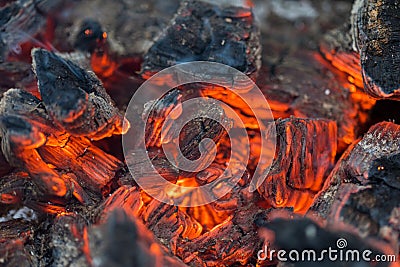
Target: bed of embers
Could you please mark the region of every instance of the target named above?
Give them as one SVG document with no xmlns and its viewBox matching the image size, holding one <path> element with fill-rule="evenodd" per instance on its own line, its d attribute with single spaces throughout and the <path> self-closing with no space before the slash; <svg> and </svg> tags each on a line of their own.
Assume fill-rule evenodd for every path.
<svg viewBox="0 0 400 267">
<path fill-rule="evenodd" d="M 397 266 L 395 262 L 333 262 L 327 259 L 317 262 L 280 262 L 274 254 L 272 259 L 260 260 L 258 252 L 264 248 L 291 250 L 313 249 L 317 251 L 336 246 L 337 239 L 344 238 L 349 249 L 371 250 L 373 255 L 398 255 L 400 226 L 400 126 L 394 122 L 398 115 L 400 56 L 398 1 L 320 1 L 236 1 L 234 6 L 230 1 L 126 1 L 5 0 L 0 2 L 0 197 L 0 266 L 317 266 Z M 146 148 L 154 166 L 170 183 L 197 187 L 220 179 L 211 193 L 221 198 L 209 204 L 195 207 L 180 207 L 163 203 L 146 194 L 136 183 L 126 165 L 122 150 L 121 135 L 136 128 L 123 115 L 130 99 L 140 85 L 158 71 L 176 64 L 193 60 L 212 61 L 229 65 L 246 74 L 254 80 L 268 101 L 274 117 L 276 130 L 276 150 L 269 174 L 255 192 L 249 191 L 250 181 L 263 151 L 260 146 L 260 129 L 251 110 L 238 96 L 221 87 L 185 85 L 172 90 L 161 98 L 147 105 Z M 236 158 L 237 172 L 224 173 L 232 145 L 225 130 L 208 117 L 188 122 L 179 137 L 183 155 L 192 160 L 199 158 L 198 142 L 203 138 L 212 139 L 217 145 L 216 157 L 208 167 L 196 173 L 181 171 L 170 164 L 161 149 L 161 124 L 172 110 L 191 97 L 214 98 L 232 107 L 243 121 L 250 143 L 250 160 Z M 233 180 L 239 181 L 227 195 L 219 196 L 221 188 Z M 131 160 L 140 170 L 143 158 L 132 156 Z M 214 106 L 215 113 L 228 120 L 222 107 Z M 178 192 L 190 202 L 197 202 L 186 192 Z"/>
</svg>

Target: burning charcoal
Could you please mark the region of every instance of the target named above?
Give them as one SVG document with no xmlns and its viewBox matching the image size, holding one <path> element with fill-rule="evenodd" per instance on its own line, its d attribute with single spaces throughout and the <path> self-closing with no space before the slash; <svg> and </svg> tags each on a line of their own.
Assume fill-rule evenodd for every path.
<svg viewBox="0 0 400 267">
<path fill-rule="evenodd" d="M 279 120 L 276 123 L 277 141 L 277 147 L 276 156 L 267 177 L 258 190 L 263 197 L 274 207 L 293 207 L 295 212 L 305 212 L 309 207 L 315 194 L 321 189 L 326 178 L 333 165 L 335 159 L 336 151 L 337 130 L 334 121 L 289 118 L 291 119 Z"/>
<path fill-rule="evenodd" d="M 400 226 L 399 221 L 399 214 L 400 206 L 398 172 L 400 167 L 398 163 L 400 142 L 400 126 L 387 122 L 383 122 L 372 127 L 364 137 L 344 154 L 329 178 L 323 190 L 315 200 L 311 211 L 327 219 L 328 224 L 346 223 L 356 228 L 361 235 L 379 238 L 391 244 L 393 248 L 398 247 Z"/>
<path fill-rule="evenodd" d="M 276 218 L 269 222 L 261 225 L 260 232 L 261 237 L 265 239 L 265 244 L 261 254 L 262 262 L 270 260 L 276 260 L 276 250 L 284 250 L 286 254 L 280 253 L 279 257 L 288 259 L 284 261 L 278 266 L 314 267 L 321 266 L 331 267 L 340 266 L 389 266 L 389 262 L 383 262 L 379 263 L 363 259 L 363 251 L 370 250 L 367 257 L 372 260 L 378 255 L 382 255 L 387 251 L 382 251 L 380 245 L 361 238 L 348 231 L 336 229 L 325 229 L 320 226 L 311 220 L 306 218 L 294 218 L 290 219 L 280 218 Z M 297 250 L 298 254 L 291 252 Z M 328 252 L 330 246 L 332 252 Z M 331 259 L 336 257 L 336 261 Z"/>
<path fill-rule="evenodd" d="M 2 177 L 7 174 L 12 170 L 12 168 L 6 160 L 4 155 L 1 149 L 0 150 L 0 177 Z M 1 144 L 1 140 L 0 138 L 0 142 Z"/>
<path fill-rule="evenodd" d="M 368 116 L 368 112 L 376 102 L 369 98 L 363 93 L 357 91 L 355 85 L 349 82 L 347 76 L 333 68 L 315 52 L 307 51 L 303 50 L 282 55 L 281 61 L 269 68 L 261 69 L 257 84 L 263 92 L 267 99 L 275 118 L 286 118 L 292 115 L 302 118 L 322 118 L 335 121 L 338 127 L 338 152 L 343 152 L 357 137 L 363 125 L 367 122 Z M 272 46 L 271 49 L 277 49 Z"/>
<path fill-rule="evenodd" d="M 175 90 L 169 92 L 164 96 L 162 98 L 145 104 L 145 108 L 143 116 L 141 116 L 145 119 L 147 115 L 147 118 L 145 138 L 146 142 L 146 147 L 152 147 L 156 146 L 159 147 L 162 145 L 161 141 L 161 131 L 164 123 L 167 117 L 174 108 L 178 108 L 181 104 L 182 95 L 179 90 L 175 89 Z"/>
<path fill-rule="evenodd" d="M 133 236 L 132 240 L 128 240 L 125 242 L 134 242 L 139 239 L 138 243 L 144 242 L 152 245 L 159 249 L 158 243 L 146 228 L 136 219 L 143 210 L 144 209 L 141 195 L 139 190 L 135 187 L 123 186 L 114 192 L 101 208 L 102 209 L 101 222 L 108 221 L 106 225 L 112 222 L 119 224 L 126 225 L 131 227 L 126 229 L 128 232 L 135 233 L 137 228 L 139 236 Z M 163 257 L 160 260 L 160 255 L 152 255 L 158 257 L 157 261 L 163 260 L 163 266 L 180 266 L 185 266 L 180 261 L 173 257 L 168 255 L 165 250 L 162 250 Z M 111 245 L 115 247 L 116 243 L 122 242 L 123 238 L 104 238 L 110 240 L 110 244 L 101 246 L 112 253 Z M 94 231 L 95 235 L 99 230 L 104 232 L 105 226 L 95 227 Z M 120 227 L 115 226 L 114 231 L 118 234 Z M 127 256 L 131 257 L 134 250 L 131 250 Z M 102 254 L 107 258 L 109 253 L 106 252 Z M 155 217 L 160 219 L 160 213 Z M 99 258 L 103 255 L 97 253 Z M 154 254 L 154 250 L 152 250 L 150 254 Z M 179 234 L 180 229 L 175 233 Z M 172 208 L 174 206 L 168 206 Z M 102 243 L 104 242 L 100 241 L 98 242 Z"/>
<path fill-rule="evenodd" d="M 398 41 L 398 29 L 400 26 L 400 20 L 397 15 L 398 11 L 398 2 L 394 0 L 386 0 L 378 2 L 370 0 L 359 0 L 354 3 L 351 20 L 352 22 L 353 46 L 360 53 L 362 72 L 366 92 L 376 98 L 390 98 L 399 100 L 400 83 L 399 80 L 400 71 L 399 67 L 400 61 L 400 45 Z"/>
<path fill-rule="evenodd" d="M 166 145 L 169 143 L 175 144 L 179 142 L 180 149 L 184 157 L 190 160 L 194 160 L 199 159 L 201 155 L 199 147 L 200 142 L 206 138 L 213 140 L 216 144 L 221 139 L 232 126 L 232 121 L 226 115 L 222 107 L 215 102 L 205 100 L 184 108 L 181 103 L 182 96 L 179 90 L 175 89 L 167 94 L 162 98 L 153 102 L 148 103 L 143 116 L 145 119 L 147 116 L 146 133 L 146 143 L 147 147 Z M 186 118 L 183 114 L 191 114 L 195 113 L 194 118 L 189 121 L 185 126 L 184 121 Z M 210 151 L 212 148 L 212 143 L 208 142 L 202 144 L 204 151 Z M 164 126 L 166 132 L 161 132 Z M 179 125 L 184 125 L 182 129 L 179 128 Z M 204 159 L 204 165 L 208 161 Z"/>
<path fill-rule="evenodd" d="M 126 158 L 130 163 L 130 168 L 131 172 L 135 174 L 135 178 L 140 177 L 151 177 L 160 174 L 163 178 L 172 183 L 176 182 L 180 173 L 180 170 L 171 164 L 171 163 L 165 155 L 161 150 L 157 148 L 155 149 L 150 149 L 146 152 L 140 151 L 134 151 L 130 152 L 130 156 Z M 149 158 L 152 164 L 150 165 L 145 163 Z M 156 183 L 154 186 L 157 187 Z"/>
<path fill-rule="evenodd" d="M 28 172 L 42 193 L 63 196 L 70 192 L 82 202 L 88 203 L 90 199 L 85 190 L 89 190 L 94 198 L 102 194 L 122 164 L 117 159 L 92 145 L 89 140 L 82 137 L 73 137 L 66 133 L 59 127 L 51 122 L 39 99 L 24 91 L 13 89 L 6 92 L 0 103 L 0 116 L 2 136 L 2 150 L 7 160 L 12 166 L 21 167 Z"/>
<path fill-rule="evenodd" d="M 360 57 L 356 50 L 354 52 L 352 45 L 353 40 L 351 34 L 351 26 L 350 21 L 338 28 L 331 31 L 323 37 L 320 47 L 320 50 L 325 59 L 329 61 L 335 68 L 349 75 L 348 78 L 349 82 L 353 84 L 359 88 L 363 88 L 363 83 L 360 64 Z"/>
<path fill-rule="evenodd" d="M 61 126 L 68 132 L 76 136 L 85 136 L 97 140 L 116 134 L 120 134 L 126 132 L 129 126 L 117 109 L 113 104 L 111 99 L 96 76 L 91 72 L 87 72 L 69 60 L 65 60 L 53 53 L 40 49 L 34 49 L 32 52 L 34 70 L 37 76 L 39 89 L 45 106 L 47 111 L 57 124 Z"/>
<path fill-rule="evenodd" d="M 51 240 L 50 245 L 52 256 L 51 258 L 54 266 L 92 266 L 92 259 L 90 255 L 87 222 L 79 216 L 74 214 L 62 214 L 64 215 L 57 216 L 50 231 L 50 236 Z"/>
<path fill-rule="evenodd" d="M 261 246 L 261 242 L 257 234 L 257 228 L 254 222 L 262 212 L 260 208 L 256 206 L 254 202 L 249 203 L 237 208 L 232 216 L 230 216 L 224 221 L 195 239 L 184 239 L 180 241 L 177 252 L 180 258 L 186 263 L 192 266 L 226 266 L 245 265 L 251 261 L 253 261 L 256 254 L 256 249 Z"/>
<path fill-rule="evenodd" d="M 247 74 L 254 74 L 260 67 L 260 53 L 261 53 L 258 28 L 255 25 L 253 15 L 251 9 L 242 7 L 228 6 L 221 6 L 201 1 L 184 1 L 170 25 L 157 39 L 145 56 L 142 68 L 142 76 L 147 79 L 153 74 L 172 65 L 184 62 L 198 60 L 219 62 L 235 68 Z"/>
</svg>

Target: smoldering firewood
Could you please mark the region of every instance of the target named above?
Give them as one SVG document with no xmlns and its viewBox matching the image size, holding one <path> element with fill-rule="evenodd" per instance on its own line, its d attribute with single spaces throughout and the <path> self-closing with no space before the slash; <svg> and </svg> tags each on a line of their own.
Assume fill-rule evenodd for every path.
<svg viewBox="0 0 400 267">
<path fill-rule="evenodd" d="M 292 115 L 304 118 L 323 118 L 335 121 L 338 127 L 338 152 L 343 152 L 357 137 L 362 127 L 366 123 L 368 116 L 368 111 L 374 106 L 375 101 L 367 97 L 363 93 L 358 91 L 354 84 L 350 83 L 347 76 L 339 73 L 324 61 L 316 52 L 303 50 L 290 52 L 281 55 L 281 59 L 271 67 L 262 69 L 259 76 L 257 84 L 263 92 L 267 99 L 273 114 L 275 118 L 286 118 Z M 272 50 L 278 49 L 277 44 L 273 44 L 267 43 Z"/>
<path fill-rule="evenodd" d="M 154 73 L 178 63 L 197 60 L 219 62 L 235 68 L 247 74 L 254 74 L 260 67 L 260 52 L 259 33 L 258 29 L 255 25 L 253 15 L 251 9 L 242 7 L 228 6 L 221 6 L 201 1 L 184 1 L 176 15 L 168 27 L 156 40 L 145 56 L 142 68 L 142 76 L 146 78 L 150 77 Z"/>
<path fill-rule="evenodd" d="M 265 180 L 258 189 L 261 195 L 274 207 L 293 207 L 295 211 L 301 212 L 305 212 L 311 204 L 313 197 L 322 187 L 325 180 L 333 166 L 336 154 L 337 136 L 337 130 L 335 122 L 327 120 L 299 119 L 293 117 L 289 119 L 279 120 L 276 123 L 277 140 L 276 149 L 276 155 L 271 168 Z"/>
<path fill-rule="evenodd" d="M 326 59 L 331 62 L 334 67 L 350 75 L 354 82 L 359 87 L 364 88 L 365 92 L 374 98 L 380 99 L 385 98 L 399 100 L 399 84 L 398 79 L 399 71 L 397 67 L 400 61 L 398 54 L 399 46 L 398 46 L 396 29 L 400 23 L 394 14 L 397 12 L 396 1 L 385 1 L 377 3 L 375 1 L 363 0 L 359 0 L 354 2 L 350 18 L 344 25 L 332 31 L 324 37 L 323 41 L 320 47 L 323 54 Z"/>
<path fill-rule="evenodd" d="M 393 0 L 388 0 L 377 3 L 376 1 L 364 0 L 357 0 L 354 4 L 351 16 L 353 44 L 353 46 L 360 54 L 362 73 L 366 92 L 376 98 L 389 98 L 399 100 L 400 83 L 399 80 L 400 70 L 398 67 L 400 63 L 400 57 L 399 52 L 400 48 L 398 30 L 400 24 L 400 20 L 397 15 L 399 6 L 397 1 Z"/>
<path fill-rule="evenodd" d="M 143 242 L 151 245 L 157 247 L 158 252 L 154 256 L 154 249 L 150 252 L 144 252 L 150 257 L 156 260 L 157 264 L 154 263 L 150 266 L 156 266 L 162 262 L 162 266 L 173 266 L 173 264 L 177 264 L 177 266 L 183 266 L 185 265 L 174 257 L 170 256 L 165 249 L 159 247 L 158 242 L 148 230 L 149 224 L 146 223 L 147 229 L 142 223 L 138 221 L 138 217 L 144 208 L 140 192 L 136 187 L 122 186 L 112 194 L 102 206 L 101 208 L 102 212 L 100 219 L 103 222 L 108 221 L 108 225 L 117 223 L 117 226 L 112 226 L 112 230 L 116 233 L 126 233 L 126 231 L 133 233 L 137 231 L 138 235 L 130 240 L 116 236 L 102 239 L 111 241 L 105 245 L 98 245 L 101 247 L 106 248 L 111 252 L 111 246 L 116 246 L 116 244 L 125 241 L 142 247 Z M 105 231 L 105 226 L 99 228 L 106 235 L 113 234 L 109 229 L 106 233 Z M 133 251 L 129 251 L 126 256 L 133 260 L 136 254 L 133 256 Z M 126 227 L 131 226 L 125 231 L 121 231 L 119 224 Z M 104 256 L 96 252 L 99 257 L 108 257 L 107 253 L 103 253 Z M 167 242 L 167 240 L 160 239 L 161 242 Z M 156 216 L 159 218 L 160 214 Z M 179 234 L 179 230 L 176 234 Z M 111 256 L 109 260 L 113 257 Z"/>
<path fill-rule="evenodd" d="M 232 128 L 232 120 L 227 117 L 222 107 L 217 103 L 206 99 L 193 105 L 186 107 L 182 106 L 183 99 L 180 90 L 174 89 L 158 100 L 148 103 L 144 111 L 143 118 L 147 120 L 145 131 L 145 139 L 147 147 L 151 147 L 172 144 L 178 144 L 182 154 L 186 159 L 193 160 L 199 159 L 201 155 L 201 151 L 199 147 L 201 141 L 206 138 L 211 139 L 216 143 Z M 201 143 L 203 151 L 211 151 L 213 144 L 209 142 Z M 186 114 L 194 114 L 194 118 L 185 124 Z M 203 159 L 203 163 L 207 164 L 207 159 Z M 175 161 L 180 162 L 178 156 Z M 184 126 L 181 130 L 179 126 Z"/>
<path fill-rule="evenodd" d="M 320 44 L 320 51 L 324 58 L 330 62 L 332 66 L 345 73 L 349 75 L 348 79 L 352 81 L 353 84 L 360 88 L 364 87 L 361 70 L 360 61 L 360 56 L 358 52 L 353 49 L 353 38 L 351 34 L 352 24 L 348 21 L 338 28 L 330 31 L 330 32 L 324 35 Z"/>
<path fill-rule="evenodd" d="M 31 247 L 26 244 L 32 239 L 33 235 L 33 225 L 29 221 L 25 221 L 22 219 L 15 219 L 0 223 L 0 262 L 2 266 L 7 266 L 16 267 L 18 266 L 25 267 L 38 265 L 39 260 L 36 254 Z"/>
<path fill-rule="evenodd" d="M 129 127 L 127 122 L 119 112 L 106 92 L 100 81 L 92 72 L 88 72 L 78 66 L 69 60 L 65 60 L 55 54 L 42 49 L 35 49 L 32 51 L 33 63 L 33 67 L 38 79 L 38 84 L 42 99 L 47 111 L 54 121 L 61 126 L 68 132 L 77 136 L 86 136 L 95 140 L 101 139 L 105 137 L 126 132 Z"/>
<path fill-rule="evenodd" d="M 107 188 L 108 184 L 122 165 L 117 159 L 92 145 L 89 140 L 82 137 L 72 137 L 61 128 L 53 123 L 43 106 L 40 100 L 28 93 L 21 90 L 13 89 L 6 93 L 0 103 L 2 142 L 2 150 L 8 162 L 13 166 L 22 168 L 27 171 L 43 193 L 48 194 L 54 194 L 62 197 L 71 193 L 81 201 L 88 203 L 92 197 L 101 196 L 102 190 Z M 88 196 L 85 190 L 91 191 L 91 197 Z"/>
<path fill-rule="evenodd" d="M 387 122 L 382 122 L 372 127 L 359 142 L 355 144 L 344 154 L 325 184 L 324 189 L 315 200 L 310 212 L 314 212 L 326 219 L 329 224 L 345 223 L 354 227 L 363 236 L 369 236 L 379 238 L 389 243 L 394 249 L 398 248 L 400 226 L 399 221 L 399 195 L 398 164 L 400 141 L 400 126 Z"/>
<path fill-rule="evenodd" d="M 262 223 L 259 231 L 261 236 L 264 240 L 264 246 L 260 256 L 265 258 L 259 261 L 260 264 L 267 264 L 276 261 L 276 251 L 281 250 L 285 251 L 285 255 L 280 254 L 279 257 L 287 258 L 287 261 L 280 262 L 279 266 L 294 266 L 298 267 L 313 266 L 324 266 L 328 267 L 341 266 L 389 266 L 389 262 L 382 262 L 378 263 L 373 261 L 377 255 L 388 255 L 389 251 L 377 243 L 372 240 L 363 239 L 350 231 L 342 228 L 324 228 L 312 220 L 307 218 L 278 218 L 271 219 L 271 222 Z M 369 262 L 362 258 L 362 254 L 366 249 L 371 251 L 367 257 L 371 259 Z M 332 260 L 327 252 L 329 246 L 334 251 L 330 255 L 338 260 Z M 358 251 L 358 255 L 354 254 L 349 253 L 349 251 Z M 294 249 L 298 254 L 294 253 L 288 254 Z M 325 255 L 322 254 L 325 249 Z M 342 250 L 342 256 L 339 255 Z"/>
<path fill-rule="evenodd" d="M 233 214 L 210 230 L 205 232 L 199 237 L 192 239 L 181 239 L 178 245 L 177 255 L 186 263 L 190 265 L 201 266 L 222 266 L 243 265 L 250 262 L 255 262 L 254 258 L 258 249 L 261 245 L 261 241 L 258 236 L 255 221 L 260 216 L 264 216 L 266 211 L 256 205 L 257 198 L 253 198 L 253 194 L 249 193 L 248 188 L 244 187 L 240 192 L 241 199 L 243 196 L 243 202 L 239 201 L 238 205 Z"/>
</svg>

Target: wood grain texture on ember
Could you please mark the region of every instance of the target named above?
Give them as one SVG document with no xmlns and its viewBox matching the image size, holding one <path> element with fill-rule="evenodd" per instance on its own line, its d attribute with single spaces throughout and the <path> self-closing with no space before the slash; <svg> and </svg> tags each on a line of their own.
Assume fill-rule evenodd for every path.
<svg viewBox="0 0 400 267">
<path fill-rule="evenodd" d="M 270 171 L 265 180 L 258 189 L 261 195 L 274 207 L 293 207 L 295 212 L 306 212 L 312 202 L 313 197 L 322 187 L 326 178 L 333 167 L 337 148 L 337 130 L 336 123 L 328 120 L 308 119 L 301 119 L 291 118 L 277 121 L 276 126 L 277 138 L 276 155 Z"/>
</svg>

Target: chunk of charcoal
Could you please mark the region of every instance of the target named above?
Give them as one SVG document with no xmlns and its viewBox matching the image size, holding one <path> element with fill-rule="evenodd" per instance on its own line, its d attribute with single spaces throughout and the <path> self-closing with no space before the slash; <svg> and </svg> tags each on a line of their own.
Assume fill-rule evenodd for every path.
<svg viewBox="0 0 400 267">
<path fill-rule="evenodd" d="M 86 136 L 96 140 L 115 134 L 120 134 L 126 132 L 127 123 L 114 105 L 110 97 L 106 92 L 99 79 L 91 72 L 86 71 L 70 61 L 62 58 L 51 52 L 41 49 L 34 49 L 32 52 L 34 70 L 37 76 L 39 89 L 45 106 L 47 111 L 54 121 L 61 126 L 68 132 L 77 136 Z"/>
<path fill-rule="evenodd" d="M 146 78 L 163 69 L 179 63 L 198 60 L 219 62 L 235 68 L 247 74 L 254 74 L 260 67 L 260 53 L 259 32 L 254 22 L 254 18 L 251 9 L 242 7 L 232 6 L 222 6 L 202 1 L 184 1 L 170 25 L 156 40 L 145 56 L 142 68 L 142 76 Z"/>
<path fill-rule="evenodd" d="M 89 203 L 91 198 L 96 199 L 108 190 L 109 184 L 114 177 L 116 172 L 121 168 L 122 164 L 119 160 L 96 147 L 86 137 L 77 137 L 71 136 L 60 127 L 52 122 L 41 101 L 27 92 L 16 89 L 12 89 L 6 92 L 0 103 L 0 127 L 2 138 L 2 150 L 5 157 L 11 166 L 22 168 L 29 174 L 44 196 L 55 195 L 62 197 L 71 193 L 82 202 Z"/>
<path fill-rule="evenodd" d="M 147 118 L 145 137 L 147 147 L 165 145 L 178 143 L 183 157 L 190 160 L 196 160 L 200 158 L 201 154 L 199 146 L 201 143 L 203 151 L 209 151 L 213 148 L 211 142 L 203 143 L 201 141 L 206 138 L 213 140 L 215 144 L 230 130 L 233 124 L 232 120 L 228 118 L 221 106 L 216 102 L 205 99 L 196 103 L 195 105 L 182 106 L 182 94 L 177 88 L 166 94 L 161 99 L 148 103 L 143 115 L 144 120 Z M 185 125 L 186 114 L 193 114 L 190 120 Z M 203 160 L 203 164 L 207 164 L 208 160 Z M 177 161 L 179 164 L 179 157 Z"/>
<path fill-rule="evenodd" d="M 335 122 L 326 120 L 310 119 L 291 118 L 276 121 L 276 129 L 277 137 L 276 154 L 271 168 L 265 180 L 258 189 L 261 195 L 274 207 L 292 207 L 297 212 L 305 212 L 311 204 L 314 196 L 322 187 L 330 171 L 333 167 L 336 153 L 337 137 L 337 130 Z"/>
<path fill-rule="evenodd" d="M 399 231 L 400 227 L 398 218 L 400 205 L 398 179 L 398 158 L 400 143 L 400 126 L 389 122 L 383 122 L 373 126 L 359 142 L 350 147 L 342 157 L 333 171 L 328 178 L 323 190 L 319 194 L 314 201 L 311 211 L 326 219 L 329 224 L 334 225 L 343 222 L 352 226 L 362 235 L 381 239 L 396 248 L 399 241 Z"/>
<path fill-rule="evenodd" d="M 376 98 L 389 98 L 399 100 L 400 84 L 399 78 L 400 72 L 400 57 L 399 53 L 400 47 L 398 28 L 400 27 L 400 19 L 397 14 L 400 7 L 399 1 L 393 0 L 387 0 L 378 2 L 370 0 L 359 0 L 354 3 L 351 20 L 354 45 L 360 53 L 362 72 L 366 92 L 370 95 Z"/>
</svg>

